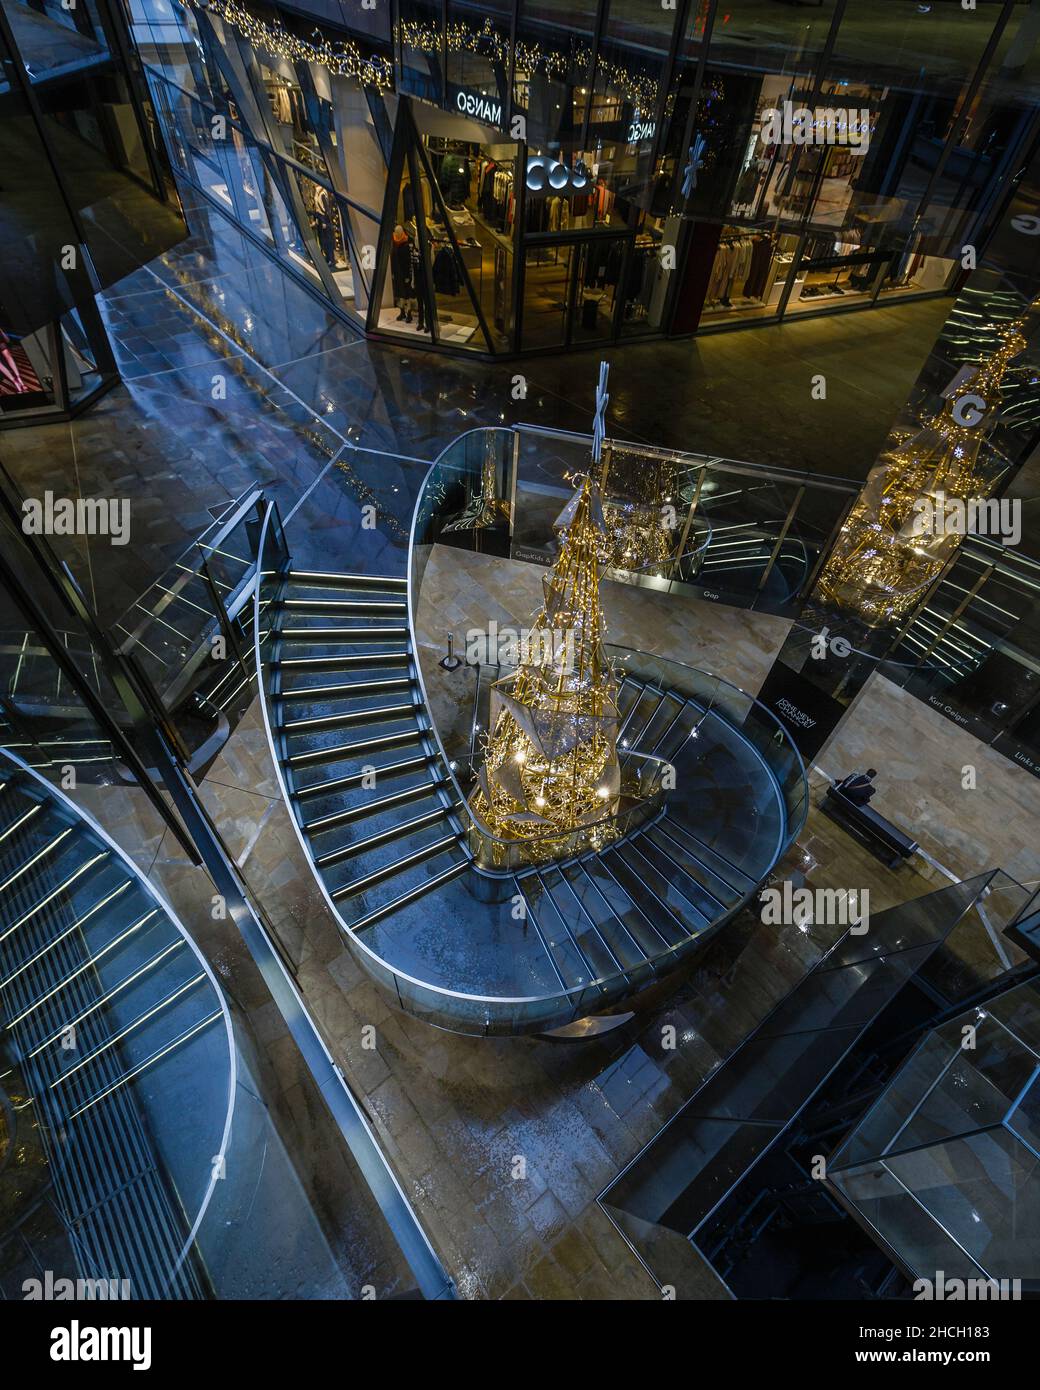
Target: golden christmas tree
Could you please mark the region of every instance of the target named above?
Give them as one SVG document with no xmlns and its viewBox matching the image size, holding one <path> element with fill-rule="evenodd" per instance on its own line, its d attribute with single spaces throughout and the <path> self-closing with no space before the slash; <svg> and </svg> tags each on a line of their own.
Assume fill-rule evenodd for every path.
<svg viewBox="0 0 1040 1390">
<path fill-rule="evenodd" d="M 586 475 L 554 527 L 562 537 L 559 557 L 543 580 L 544 601 L 514 674 L 497 682 L 492 689 L 490 727 L 482 770 L 470 802 L 474 812 L 495 835 L 506 839 L 551 840 L 583 827 L 590 827 L 609 818 L 617 808 L 621 782 L 617 754 L 617 679 L 602 649 L 604 626 L 599 589 L 604 536 L 598 486 Z"/>
<path fill-rule="evenodd" d="M 874 626 L 905 615 L 931 584 L 964 536 L 941 524 L 928 529 L 921 524 L 929 506 L 938 516 L 950 502 L 965 502 L 990 495 L 1004 468 L 983 452 L 984 441 L 995 420 L 1003 381 L 1011 360 L 1025 348 L 1024 318 L 992 327 L 1000 336 L 1000 347 L 951 392 L 941 412 L 911 436 L 885 449 L 851 510 L 818 583 L 822 597 Z"/>
</svg>

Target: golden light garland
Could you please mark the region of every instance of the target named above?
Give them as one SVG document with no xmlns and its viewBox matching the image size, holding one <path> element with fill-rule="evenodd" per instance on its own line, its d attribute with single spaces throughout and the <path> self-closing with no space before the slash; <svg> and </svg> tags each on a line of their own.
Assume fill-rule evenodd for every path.
<svg viewBox="0 0 1040 1390">
<path fill-rule="evenodd" d="M 935 533 L 922 533 L 919 525 L 921 500 L 938 497 L 964 502 L 990 495 L 1003 470 L 981 455 L 985 438 L 995 419 L 1003 380 L 1012 359 L 1026 347 L 1023 316 L 1010 323 L 987 325 L 1000 336 L 1000 348 L 982 362 L 937 415 L 909 437 L 892 443 L 872 470 L 820 577 L 819 588 L 823 598 L 874 626 L 902 617 L 911 610 L 964 538 L 957 531 L 940 529 Z M 978 422 L 962 423 L 956 409 L 965 396 L 977 396 L 984 404 Z"/>
<path fill-rule="evenodd" d="M 496 683 L 492 690 L 490 733 L 485 742 L 484 763 L 469 802 L 476 816 L 499 838 L 539 842 L 533 857 L 551 857 L 554 836 L 566 837 L 584 828 L 591 846 L 609 839 L 609 822 L 618 804 L 622 784 L 617 755 L 617 680 L 603 649 L 604 624 L 599 589 L 603 534 L 598 495 L 591 478 L 586 476 L 555 525 L 563 538 L 559 556 L 543 582 L 545 601 L 533 624 L 538 650 L 523 652 L 517 673 Z M 566 851 L 576 850 L 571 838 Z"/>
<path fill-rule="evenodd" d="M 204 10 L 217 15 L 251 45 L 290 62 L 316 62 L 335 75 L 352 77 L 364 86 L 373 87 L 381 93 L 393 89 L 393 66 L 391 61 L 381 55 L 366 55 L 357 43 L 345 38 L 332 42 L 318 29 L 313 30 L 313 40 L 306 40 L 288 31 L 277 21 L 270 24 L 256 16 L 235 0 L 178 0 L 185 9 Z"/>
<path fill-rule="evenodd" d="M 353 40 L 342 38 L 333 42 L 317 28 L 309 41 L 286 30 L 280 22 L 267 23 L 235 0 L 178 0 L 184 9 L 206 10 L 216 15 L 250 44 L 289 62 L 317 62 L 335 75 L 348 76 L 382 93 L 394 90 L 393 61 L 377 54 L 366 54 Z M 485 57 L 509 67 L 510 41 L 498 34 L 488 18 L 479 29 L 458 21 L 448 24 L 445 37 L 448 51 Z M 575 66 L 590 72 L 593 54 L 591 48 L 577 49 L 572 57 L 525 42 L 516 43 L 517 81 L 527 81 L 528 75 L 540 69 L 562 81 Z M 631 72 L 620 64 L 601 61 L 599 67 L 608 84 L 625 97 L 643 114 L 655 111 L 660 87 L 654 79 Z M 440 27 L 407 19 L 395 26 L 395 41 L 420 53 L 435 54 L 443 50 Z"/>
<path fill-rule="evenodd" d="M 530 74 L 540 70 L 562 82 L 574 69 L 591 73 L 593 57 L 592 47 L 579 47 L 570 55 L 553 50 L 544 50 L 539 44 L 518 40 L 516 44 L 516 67 L 518 82 L 529 80 Z M 489 18 L 477 30 L 460 21 L 449 22 L 445 34 L 447 52 L 469 52 L 492 60 L 508 68 L 510 57 L 509 40 L 496 32 Z M 660 86 L 654 79 L 631 72 L 620 64 L 605 62 L 601 57 L 599 67 L 608 83 L 628 98 L 642 112 L 651 113 L 656 107 Z M 442 51 L 441 27 L 420 21 L 404 20 L 395 27 L 395 37 L 403 46 L 425 54 L 436 54 Z"/>
</svg>

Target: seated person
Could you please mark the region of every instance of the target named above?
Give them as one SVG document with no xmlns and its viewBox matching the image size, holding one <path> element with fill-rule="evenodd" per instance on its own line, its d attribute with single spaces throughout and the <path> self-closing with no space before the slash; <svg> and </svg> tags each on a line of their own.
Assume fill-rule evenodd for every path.
<svg viewBox="0 0 1040 1390">
<path fill-rule="evenodd" d="M 877 769 L 870 768 L 864 773 L 854 773 L 849 775 L 836 784 L 836 789 L 844 795 L 849 801 L 858 806 L 865 806 L 876 792 L 876 788 L 873 784 L 873 780 L 877 775 Z"/>
</svg>

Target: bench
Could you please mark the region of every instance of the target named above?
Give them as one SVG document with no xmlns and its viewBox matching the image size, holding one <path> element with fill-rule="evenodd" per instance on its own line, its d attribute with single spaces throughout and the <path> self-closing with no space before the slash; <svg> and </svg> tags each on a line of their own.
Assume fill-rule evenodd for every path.
<svg viewBox="0 0 1040 1390">
<path fill-rule="evenodd" d="M 867 805 L 858 805 L 849 800 L 833 783 L 825 794 L 821 808 L 826 815 L 862 842 L 873 853 L 890 867 L 894 868 L 917 851 L 919 845 L 897 827 Z"/>
</svg>

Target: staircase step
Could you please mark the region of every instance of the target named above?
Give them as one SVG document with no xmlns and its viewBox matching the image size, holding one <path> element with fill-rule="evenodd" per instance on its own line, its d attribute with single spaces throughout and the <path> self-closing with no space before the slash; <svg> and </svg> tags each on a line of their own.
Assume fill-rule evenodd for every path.
<svg viewBox="0 0 1040 1390">
<path fill-rule="evenodd" d="M 363 854 L 440 822 L 445 823 L 450 812 L 458 812 L 461 808 L 457 803 L 449 808 L 439 803 L 434 808 L 410 819 L 398 821 L 385 828 L 354 841 L 349 841 L 333 850 L 323 853 L 315 861 L 319 869 L 324 869 L 357 855 Z"/>
<path fill-rule="evenodd" d="M 316 835 L 360 819 L 367 820 L 376 818 L 382 813 L 435 794 L 438 790 L 448 785 L 444 778 L 418 781 L 415 785 L 379 798 L 362 800 L 353 805 L 302 823 L 302 828 L 307 835 Z"/>
<path fill-rule="evenodd" d="M 79 896 L 89 886 L 91 878 L 108 859 L 111 851 L 101 848 L 85 858 L 80 854 L 75 857 L 79 862 L 63 864 L 64 871 L 54 884 L 47 886 L 27 904 L 21 904 L 13 911 L 7 910 L 0 922 L 0 941 L 24 929 L 43 912 L 54 905 L 59 905 L 67 912 L 79 911 Z"/>
<path fill-rule="evenodd" d="M 469 866 L 467 860 L 462 860 L 367 913 L 352 923 L 350 929 L 353 933 L 359 933 L 374 925 L 380 920 L 462 874 Z"/>
<path fill-rule="evenodd" d="M 378 599 L 327 599 L 286 597 L 281 602 L 281 608 L 288 617 L 309 616 L 332 618 L 339 616 L 346 617 L 365 617 L 383 620 L 407 617 L 407 606 L 403 601 Z"/>
<path fill-rule="evenodd" d="M 405 704 L 400 703 L 384 706 L 367 705 L 361 709 L 345 710 L 334 714 L 303 717 L 280 722 L 279 727 L 286 736 L 364 725 L 414 718 L 417 707 L 413 701 Z"/>
<path fill-rule="evenodd" d="M 635 747 L 640 735 L 655 712 L 663 696 L 663 692 L 647 685 L 641 692 L 619 728 L 619 742 L 622 742 L 624 747 Z"/>
<path fill-rule="evenodd" d="M 655 823 L 655 829 L 702 863 L 708 872 L 713 874 L 721 883 L 726 885 L 739 897 L 746 897 L 757 885 L 758 880 L 703 841 L 691 831 L 674 820 L 666 814 L 661 820 Z"/>
<path fill-rule="evenodd" d="M 638 903 L 645 916 L 651 919 L 655 930 L 672 946 L 682 944 L 690 934 L 687 924 L 659 898 L 638 871 L 633 869 L 620 853 L 620 845 L 609 846 L 600 856 L 600 867 L 610 874 L 632 901 Z"/>
<path fill-rule="evenodd" d="M 652 960 L 667 950 L 674 942 L 674 932 L 670 926 L 663 932 L 659 929 L 649 904 L 652 900 L 635 901 L 610 873 L 600 855 L 592 854 L 578 861 L 578 866 L 590 879 L 629 935 L 639 946 L 645 959 Z"/>
<path fill-rule="evenodd" d="M 706 881 L 707 875 L 701 876 L 688 858 L 671 853 L 666 840 L 663 846 L 648 835 L 644 827 L 631 838 L 632 847 L 651 864 L 709 921 L 714 921 L 732 909 L 737 900 L 731 893 L 722 898 L 716 894 L 723 890 L 716 884 L 717 892 L 712 892 Z"/>
<path fill-rule="evenodd" d="M 624 968 L 611 951 L 601 935 L 582 909 L 573 889 L 558 866 L 553 865 L 539 870 L 539 875 L 545 884 L 551 898 L 570 933 L 597 979 L 609 979 L 621 973 Z"/>
<path fill-rule="evenodd" d="M 308 643 L 312 645 L 355 644 L 408 638 L 408 625 L 389 624 L 367 626 L 338 626 L 288 627 L 279 629 L 279 638 L 284 641 Z"/>
<path fill-rule="evenodd" d="M 694 731 L 705 714 L 693 701 L 687 701 L 683 711 L 680 715 L 660 738 L 653 748 L 647 747 L 642 750 L 662 759 L 669 760 L 675 759 L 688 744 L 695 747 L 698 734 L 694 737 Z"/>
<path fill-rule="evenodd" d="M 319 700 L 360 697 L 376 694 L 402 694 L 415 688 L 414 683 L 408 676 L 401 676 L 328 684 L 283 686 L 278 690 L 276 698 L 283 701 L 294 700 Z"/>
<path fill-rule="evenodd" d="M 667 737 L 668 732 L 682 715 L 686 703 L 669 693 L 665 693 L 660 703 L 635 741 L 630 743 L 631 747 L 636 747 L 643 753 L 652 753 L 660 742 Z"/>
<path fill-rule="evenodd" d="M 644 890 L 653 894 L 667 911 L 673 915 L 687 936 L 696 935 L 706 929 L 719 911 L 707 916 L 676 883 L 661 872 L 656 865 L 638 852 L 634 839 L 619 844 L 616 848 L 618 857 L 644 885 Z"/>
<path fill-rule="evenodd" d="M 619 722 L 623 722 L 625 718 L 638 698 L 642 688 L 640 685 L 626 676 L 620 684 L 618 692 L 617 705 L 619 716 Z"/>
<path fill-rule="evenodd" d="M 373 649 L 357 653 L 345 653 L 338 655 L 316 655 L 278 659 L 270 662 L 270 670 L 279 672 L 283 676 L 316 673 L 322 674 L 342 671 L 376 671 L 388 666 L 408 669 L 411 654 L 405 649 L 396 649 L 383 652 Z"/>
<path fill-rule="evenodd" d="M 395 860 L 337 888 L 332 893 L 333 899 L 338 902 L 348 898 L 356 896 L 404 871 L 444 852 L 458 844 L 458 836 L 453 832 L 417 849 L 402 859 Z"/>
<path fill-rule="evenodd" d="M 286 763 L 294 768 L 316 763 L 331 763 L 354 759 L 419 741 L 423 735 L 418 726 L 377 737 L 326 747 L 321 747 L 290 754 L 286 759 Z"/>
<path fill-rule="evenodd" d="M 620 967 L 634 979 L 641 974 L 646 977 L 649 973 L 646 955 L 638 943 L 629 933 L 593 880 L 577 863 L 573 862 L 560 868 L 575 898 Z"/>
<path fill-rule="evenodd" d="M 292 791 L 297 799 L 330 796 L 353 789 L 361 788 L 368 774 L 359 770 L 344 775 L 322 778 L 311 783 L 303 784 L 295 783 Z M 376 767 L 376 784 L 422 771 L 428 771 L 434 761 L 434 755 L 424 751 L 413 756 Z"/>
<path fill-rule="evenodd" d="M 522 893 L 529 918 L 535 925 L 537 933 L 545 948 L 556 973 L 566 989 L 588 986 L 595 979 L 595 971 L 580 949 L 553 901 L 545 884 L 537 874 L 528 874 L 517 878 L 516 882 Z"/>
<path fill-rule="evenodd" d="M 337 572 L 329 572 L 295 569 L 290 571 L 288 577 L 290 583 L 308 585 L 318 588 L 371 588 L 407 592 L 407 577 Z"/>
</svg>

